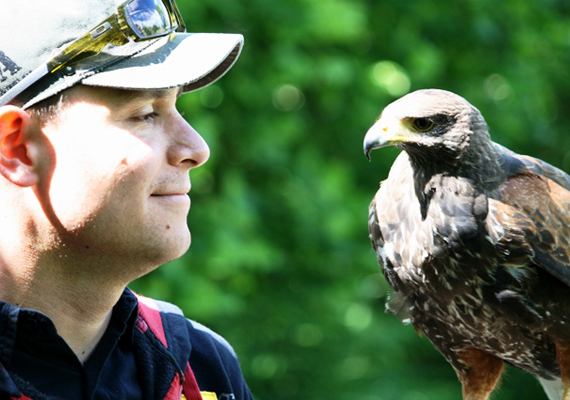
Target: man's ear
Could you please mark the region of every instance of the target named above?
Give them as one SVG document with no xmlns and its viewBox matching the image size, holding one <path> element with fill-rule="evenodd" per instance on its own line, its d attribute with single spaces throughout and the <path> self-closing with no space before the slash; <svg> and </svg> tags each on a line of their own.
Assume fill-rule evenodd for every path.
<svg viewBox="0 0 570 400">
<path fill-rule="evenodd" d="M 0 107 L 0 174 L 9 181 L 19 186 L 24 187 L 32 186 L 38 183 L 39 178 L 37 165 L 38 161 L 34 159 L 35 149 L 38 144 L 39 127 L 33 123 L 32 119 L 28 113 L 22 109 L 17 107 L 8 105 Z"/>
</svg>

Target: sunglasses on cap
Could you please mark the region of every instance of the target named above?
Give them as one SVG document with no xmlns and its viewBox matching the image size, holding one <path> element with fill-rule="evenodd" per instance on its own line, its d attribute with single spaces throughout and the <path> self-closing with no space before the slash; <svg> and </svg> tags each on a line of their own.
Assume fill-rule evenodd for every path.
<svg viewBox="0 0 570 400">
<path fill-rule="evenodd" d="M 109 44 L 120 46 L 130 42 L 147 40 L 167 35 L 174 32 L 185 32 L 186 28 L 174 0 L 128 0 L 117 8 L 116 12 L 87 33 L 72 42 L 60 51 L 50 60 L 33 71 L 7 92 L 0 99 L 0 105 L 6 104 L 14 99 L 40 79 L 63 68 L 66 74 L 71 74 L 75 71 L 70 64 L 85 58 L 97 55 Z"/>
</svg>

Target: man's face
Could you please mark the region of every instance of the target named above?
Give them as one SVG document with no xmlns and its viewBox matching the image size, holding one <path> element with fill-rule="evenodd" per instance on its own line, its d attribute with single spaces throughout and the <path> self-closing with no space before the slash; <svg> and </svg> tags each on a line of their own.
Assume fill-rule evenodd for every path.
<svg viewBox="0 0 570 400">
<path fill-rule="evenodd" d="M 55 166 L 48 195 L 55 214 L 72 239 L 67 250 L 77 253 L 102 255 L 107 263 L 141 263 L 143 269 L 152 264 L 156 266 L 181 256 L 190 246 L 190 233 L 186 222 L 191 200 L 187 194 L 190 189 L 189 170 L 204 163 L 209 158 L 209 150 L 203 139 L 182 117 L 175 108 L 178 89 L 136 92 L 89 87 L 80 85 L 67 92 L 69 104 L 55 118 L 44 127 L 44 132 L 54 149 Z"/>
</svg>

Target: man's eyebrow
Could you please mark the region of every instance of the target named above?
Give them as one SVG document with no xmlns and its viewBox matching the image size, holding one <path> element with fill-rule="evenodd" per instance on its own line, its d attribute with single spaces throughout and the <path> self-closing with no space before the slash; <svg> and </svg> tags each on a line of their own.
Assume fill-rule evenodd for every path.
<svg viewBox="0 0 570 400">
<path fill-rule="evenodd" d="M 121 89 L 116 91 L 115 100 L 122 103 L 126 103 L 134 101 L 154 99 L 162 99 L 171 96 L 173 89 L 159 89 L 137 90 L 125 90 Z M 183 87 L 178 87 L 176 93 L 176 97 L 180 96 L 183 91 Z"/>
</svg>

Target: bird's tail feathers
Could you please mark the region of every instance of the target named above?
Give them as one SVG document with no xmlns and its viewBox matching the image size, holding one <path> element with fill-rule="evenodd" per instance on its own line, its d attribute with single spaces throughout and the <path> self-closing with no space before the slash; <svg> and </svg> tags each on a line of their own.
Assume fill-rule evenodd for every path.
<svg viewBox="0 0 570 400">
<path fill-rule="evenodd" d="M 386 313 L 394 315 L 398 317 L 402 323 L 407 324 L 413 323 L 412 322 L 409 312 L 412 306 L 410 306 L 408 299 L 404 296 L 402 292 L 397 291 L 393 291 L 389 293 L 387 302 L 386 303 Z"/>
</svg>

